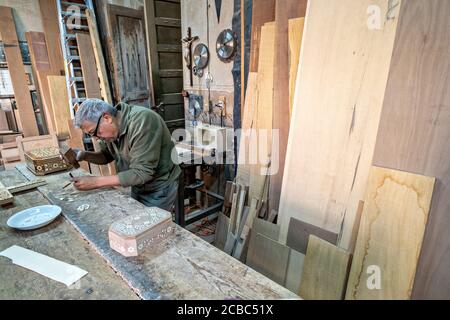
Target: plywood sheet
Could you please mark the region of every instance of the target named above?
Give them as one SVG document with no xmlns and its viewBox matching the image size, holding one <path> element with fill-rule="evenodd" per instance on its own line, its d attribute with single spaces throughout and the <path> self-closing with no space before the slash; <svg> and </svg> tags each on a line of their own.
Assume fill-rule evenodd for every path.
<svg viewBox="0 0 450 320">
<path fill-rule="evenodd" d="M 449 57 L 450 47 L 450 20 L 448 14 L 450 10 L 450 2 L 445 0 L 435 0 L 427 1 L 414 0 L 403 3 L 401 11 L 401 18 L 395 45 L 374 157 L 375 165 L 417 173 L 437 178 L 430 215 L 429 223 L 427 227 L 415 280 L 413 294 L 413 299 L 450 299 L 450 279 L 449 275 L 450 265 L 450 217 L 449 213 L 450 203 L 450 146 L 450 61 Z"/>
<path fill-rule="evenodd" d="M 14 92 L 18 110 L 16 119 L 19 127 L 22 130 L 25 137 L 39 135 L 36 119 L 24 67 L 12 13 L 12 8 L 0 6 L 0 33 L 4 46 L 4 50 Z"/>
<path fill-rule="evenodd" d="M 52 117 L 55 124 L 55 133 L 59 136 L 69 136 L 69 130 L 67 124 L 71 117 L 67 87 L 66 80 L 65 76 L 47 76 L 48 86 L 51 103 L 53 107 Z"/>
<path fill-rule="evenodd" d="M 286 245 L 293 249 L 294 249 L 301 253 L 306 254 L 309 239 L 310 235 L 316 236 L 332 244 L 336 245 L 338 240 L 338 234 L 331 232 L 326 230 L 304 222 L 291 217 L 288 232 Z"/>
<path fill-rule="evenodd" d="M 289 256 L 289 248 L 259 233 L 257 233 L 252 247 L 249 246 L 249 250 L 247 258 L 247 265 L 271 279 L 284 286 Z"/>
<path fill-rule="evenodd" d="M 359 231 L 346 294 L 346 299 L 406 299 L 410 298 L 418 260 L 421 249 L 424 233 L 428 218 L 435 179 L 430 177 L 376 167 L 372 167 Z M 368 284 L 376 285 L 375 289 Z M 374 271 L 374 267 L 380 271 Z"/>
<path fill-rule="evenodd" d="M 304 264 L 305 255 L 294 250 L 290 248 L 289 256 L 289 260 L 287 269 L 286 274 L 285 287 L 291 291 L 297 294 L 300 292 L 300 287 L 302 276 L 302 272 Z"/>
<path fill-rule="evenodd" d="M 315 236 L 311 235 L 309 241 L 307 252 L 305 257 L 300 290 L 300 294 L 304 299 L 311 300 L 341 300 L 344 298 L 349 268 L 350 254 L 343 250 Z"/>
<path fill-rule="evenodd" d="M 278 221 L 281 227 L 280 241 L 286 241 L 290 216 L 335 233 L 339 233 L 344 219 L 344 235 L 340 244 L 344 249 L 348 246 L 358 203 L 364 196 L 375 143 L 397 26 L 399 5 L 389 12 L 395 17 L 384 22 L 388 6 L 394 2 L 386 0 L 339 1 L 317 0 L 309 2 L 296 87 L 295 102 L 290 131 Z M 381 30 L 369 29 L 367 11 L 370 5 L 378 5 L 381 11 Z"/>
</svg>

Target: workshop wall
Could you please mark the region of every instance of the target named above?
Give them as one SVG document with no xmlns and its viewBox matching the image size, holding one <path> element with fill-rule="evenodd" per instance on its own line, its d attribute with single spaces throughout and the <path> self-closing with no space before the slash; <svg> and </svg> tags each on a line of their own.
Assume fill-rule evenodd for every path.
<svg viewBox="0 0 450 320">
<path fill-rule="evenodd" d="M 207 123 L 211 120 L 211 124 L 216 125 L 221 125 L 220 116 L 221 110 L 213 107 L 213 115 L 209 116 L 208 99 L 208 90 L 206 81 L 208 73 L 212 76 L 212 82 L 210 88 L 211 101 L 213 106 L 219 102 L 220 97 L 226 97 L 226 116 L 223 122 L 226 127 L 233 127 L 233 110 L 234 88 L 232 72 L 233 62 L 224 63 L 218 59 L 215 48 L 217 37 L 221 31 L 228 28 L 232 29 L 233 5 L 233 1 L 222 1 L 220 16 L 220 21 L 218 22 L 216 10 L 216 5 L 214 0 L 183 0 L 181 4 L 182 34 L 184 38 L 187 36 L 188 26 L 192 31 L 192 37 L 197 36 L 200 38 L 192 43 L 192 52 L 197 44 L 203 43 L 208 46 L 210 58 L 208 66 L 205 69 L 202 77 L 193 76 L 193 86 L 190 86 L 190 71 L 186 66 L 186 62 L 183 60 L 183 74 L 184 90 L 194 94 L 202 95 L 204 103 L 204 111 L 197 120 L 200 122 Z M 185 102 L 186 125 L 191 127 L 193 117 L 188 110 L 187 98 Z"/>
</svg>

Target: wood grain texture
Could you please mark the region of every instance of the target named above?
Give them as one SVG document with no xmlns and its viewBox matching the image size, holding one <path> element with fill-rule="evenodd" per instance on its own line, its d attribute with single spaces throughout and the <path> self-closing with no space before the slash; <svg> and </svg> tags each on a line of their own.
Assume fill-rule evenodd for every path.
<svg viewBox="0 0 450 320">
<path fill-rule="evenodd" d="M 52 106 L 52 117 L 55 124 L 55 133 L 59 136 L 69 136 L 69 130 L 67 124 L 71 117 L 67 88 L 66 80 L 65 76 L 48 76 L 48 86 L 51 104 Z"/>
<path fill-rule="evenodd" d="M 307 252 L 304 260 L 304 264 L 300 289 L 300 294 L 304 300 L 343 300 L 347 282 L 351 255 L 347 252 L 311 234 L 309 241 Z"/>
<path fill-rule="evenodd" d="M 289 63 L 289 19 L 300 17 L 304 17 L 306 12 L 307 0 L 285 0 L 276 2 L 275 15 L 275 44 L 274 42 L 275 50 L 273 68 L 273 107 L 272 128 L 278 131 L 278 137 L 272 143 L 274 146 L 271 151 L 272 161 L 278 161 L 277 167 L 278 169 L 270 178 L 269 201 L 268 212 L 279 209 L 279 205 L 281 192 L 285 161 L 289 132 L 290 121 L 289 92 L 289 72 L 290 68 Z"/>
<path fill-rule="evenodd" d="M 45 176 L 47 185 L 37 189 L 54 204 L 62 207 L 64 216 L 89 243 L 91 248 L 95 249 L 141 298 L 146 299 L 260 299 L 299 299 L 296 295 L 250 268 L 181 227 L 174 225 L 174 234 L 159 245 L 146 251 L 140 256 L 134 259 L 126 258 L 115 252 L 110 248 L 106 231 L 112 222 L 134 213 L 138 213 L 146 210 L 144 205 L 133 199 L 125 192 L 115 189 L 106 189 L 80 193 L 71 187 L 63 193 L 58 187 L 67 180 L 67 173 Z M 24 165 L 19 165 L 20 172 L 31 179 L 35 178 Z M 80 205 L 90 203 L 90 209 L 81 214 L 77 209 Z M 75 200 L 71 202 L 59 199 L 67 196 L 66 192 L 77 194 L 70 195 Z M 76 170 L 73 175 L 86 175 L 82 170 Z"/>
<path fill-rule="evenodd" d="M 346 299 L 406 299 L 410 298 L 425 229 L 428 217 L 435 179 L 430 177 L 376 167 L 372 167 L 369 179 L 363 212 L 346 293 Z M 375 265 L 381 270 L 381 288 L 377 290 L 370 289 L 367 284 L 372 273 L 368 268 Z"/>
<path fill-rule="evenodd" d="M 252 6 L 252 29 L 251 38 L 250 69 L 249 67 L 250 72 L 258 72 L 259 66 L 259 54 L 260 48 L 261 28 L 266 22 L 270 22 L 275 20 L 275 0 L 260 0 L 258 1 L 253 1 Z"/>
<path fill-rule="evenodd" d="M 292 111 L 294 103 L 295 86 L 296 84 L 298 69 L 300 56 L 301 46 L 303 35 L 305 20 L 305 18 L 296 18 L 294 19 L 289 19 L 289 28 L 288 32 L 289 40 L 289 116 L 292 117 Z"/>
<path fill-rule="evenodd" d="M 301 253 L 306 254 L 310 235 L 313 235 L 332 244 L 336 245 L 338 241 L 338 234 L 331 232 L 326 230 L 304 222 L 291 217 L 289 225 L 288 233 L 287 238 L 286 245 L 295 250 Z"/>
<path fill-rule="evenodd" d="M 268 178 L 267 174 L 270 166 L 270 162 L 272 138 L 273 97 L 273 85 L 275 42 L 275 24 L 272 22 L 261 27 L 261 37 L 260 50 L 265 53 L 259 55 L 258 78 L 257 85 L 258 97 L 257 104 L 253 119 L 255 123 L 253 127 L 255 129 L 250 138 L 251 153 L 257 152 L 258 157 L 257 164 L 251 166 L 250 175 L 250 181 L 249 198 L 254 199 L 263 200 L 264 187 L 267 182 Z"/>
<path fill-rule="evenodd" d="M 14 92 L 18 110 L 16 119 L 19 127 L 22 131 L 25 137 L 39 135 L 37 124 L 30 93 L 27 81 L 21 53 L 20 50 L 15 26 L 13 18 L 12 9 L 9 7 L 0 6 L 0 33 L 4 46 L 4 50 Z"/>
<path fill-rule="evenodd" d="M 250 244 L 246 262 L 248 266 L 261 273 L 279 284 L 284 285 L 285 281 L 290 249 L 287 247 L 259 233 L 256 233 L 254 242 Z"/>
<path fill-rule="evenodd" d="M 390 0 L 338 1 L 318 0 L 309 2 L 296 87 L 295 102 L 290 131 L 278 222 L 281 227 L 280 241 L 286 241 L 290 216 L 338 234 L 343 223 L 343 234 L 340 246 L 346 248 L 350 240 L 354 219 L 359 201 L 364 195 L 373 154 L 397 25 L 398 16 L 382 23 L 382 30 L 372 30 L 368 28 L 366 11 L 370 5 L 379 5 L 382 18 L 387 11 Z M 392 11 L 397 15 L 399 7 L 395 7 Z"/>
<path fill-rule="evenodd" d="M 290 248 L 289 256 L 289 260 L 287 269 L 286 274 L 285 284 L 284 286 L 291 291 L 297 294 L 300 292 L 300 288 L 302 276 L 302 272 L 304 263 L 305 255 L 294 250 Z"/>
<path fill-rule="evenodd" d="M 48 75 L 52 74 L 46 41 L 45 34 L 41 32 L 26 32 L 25 35 L 28 44 L 32 65 L 36 88 L 39 93 L 46 122 L 49 133 L 54 133 L 56 124 L 53 117 L 53 108 L 50 96 L 47 78 Z"/>
<path fill-rule="evenodd" d="M 399 26 L 383 108 L 374 157 L 375 165 L 436 177 L 437 178 L 430 215 L 415 280 L 412 299 L 450 299 L 450 238 L 449 234 L 450 224 L 450 165 L 449 161 L 450 139 L 450 61 L 449 57 L 450 47 L 449 31 L 450 27 L 450 1 L 434 0 L 428 1 L 412 0 L 405 3 L 401 10 Z"/>
<path fill-rule="evenodd" d="M 50 63 L 50 67 L 52 71 L 52 75 L 64 75 L 64 60 L 61 47 L 60 32 L 58 22 L 59 20 L 57 11 L 56 0 L 39 0 L 39 4 L 41 13 L 43 28 L 47 45 L 48 51 L 48 56 Z"/>
</svg>

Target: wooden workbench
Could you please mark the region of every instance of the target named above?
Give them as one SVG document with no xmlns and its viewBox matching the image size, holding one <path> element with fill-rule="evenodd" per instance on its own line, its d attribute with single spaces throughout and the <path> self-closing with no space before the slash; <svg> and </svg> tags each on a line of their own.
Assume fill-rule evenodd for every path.
<svg viewBox="0 0 450 320">
<path fill-rule="evenodd" d="M 128 193 L 118 189 L 108 189 L 86 192 L 78 192 L 71 186 L 62 191 L 61 186 L 68 181 L 68 174 L 66 172 L 43 177 L 49 184 L 39 188 L 39 192 L 52 203 L 62 207 L 64 216 L 90 244 L 139 296 L 144 299 L 298 299 L 299 297 L 191 233 L 176 225 L 174 234 L 159 245 L 146 251 L 138 258 L 126 258 L 109 248 L 107 231 L 113 221 L 145 209 L 143 205 L 129 197 Z M 30 180 L 37 178 L 23 165 L 18 165 L 16 175 L 22 174 Z M 76 262 L 80 249 L 66 255 Z M 89 204 L 89 210 L 80 212 L 76 209 L 83 204 Z M 50 229 L 55 228 L 54 224 L 67 224 L 60 219 L 49 226 Z M 95 261 L 95 267 L 107 269 L 103 263 Z M 73 175 L 84 175 L 83 171 L 76 170 Z M 89 271 L 89 266 L 74 263 Z M 4 173 L 0 173 L 0 179 L 3 180 Z M 58 246 L 61 242 L 55 243 L 51 246 Z M 6 220 L 1 220 L 3 227 Z M 87 247 L 78 243 L 79 247 Z M 37 231 L 42 233 L 44 229 Z M 126 292 L 125 288 L 120 290 Z M 118 289 L 117 296 L 120 297 Z"/>
<path fill-rule="evenodd" d="M 0 299 L 96 299 L 138 299 L 138 297 L 89 245 L 63 217 L 59 217 L 51 224 L 43 228 L 32 231 L 17 231 L 6 226 L 6 222 L 10 216 L 17 212 L 30 207 L 49 204 L 39 191 L 31 191 L 31 192 L 15 195 L 14 204 L 7 207 L 0 207 L 0 252 L 13 245 L 17 245 L 49 256 L 77 266 L 89 272 L 86 276 L 70 287 L 15 265 L 8 259 L 0 256 Z M 17 170 L 0 172 L 0 179 L 5 186 L 11 186 L 27 181 Z"/>
</svg>

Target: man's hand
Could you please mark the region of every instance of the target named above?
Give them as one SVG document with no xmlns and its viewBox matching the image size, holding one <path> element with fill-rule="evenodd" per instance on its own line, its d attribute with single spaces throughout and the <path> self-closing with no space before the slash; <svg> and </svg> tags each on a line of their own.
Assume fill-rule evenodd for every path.
<svg viewBox="0 0 450 320">
<path fill-rule="evenodd" d="M 74 187 L 79 190 L 81 191 L 85 191 L 90 190 L 101 188 L 102 186 L 100 183 L 100 177 L 84 176 L 82 177 L 75 177 L 71 180 L 74 182 Z"/>
</svg>

